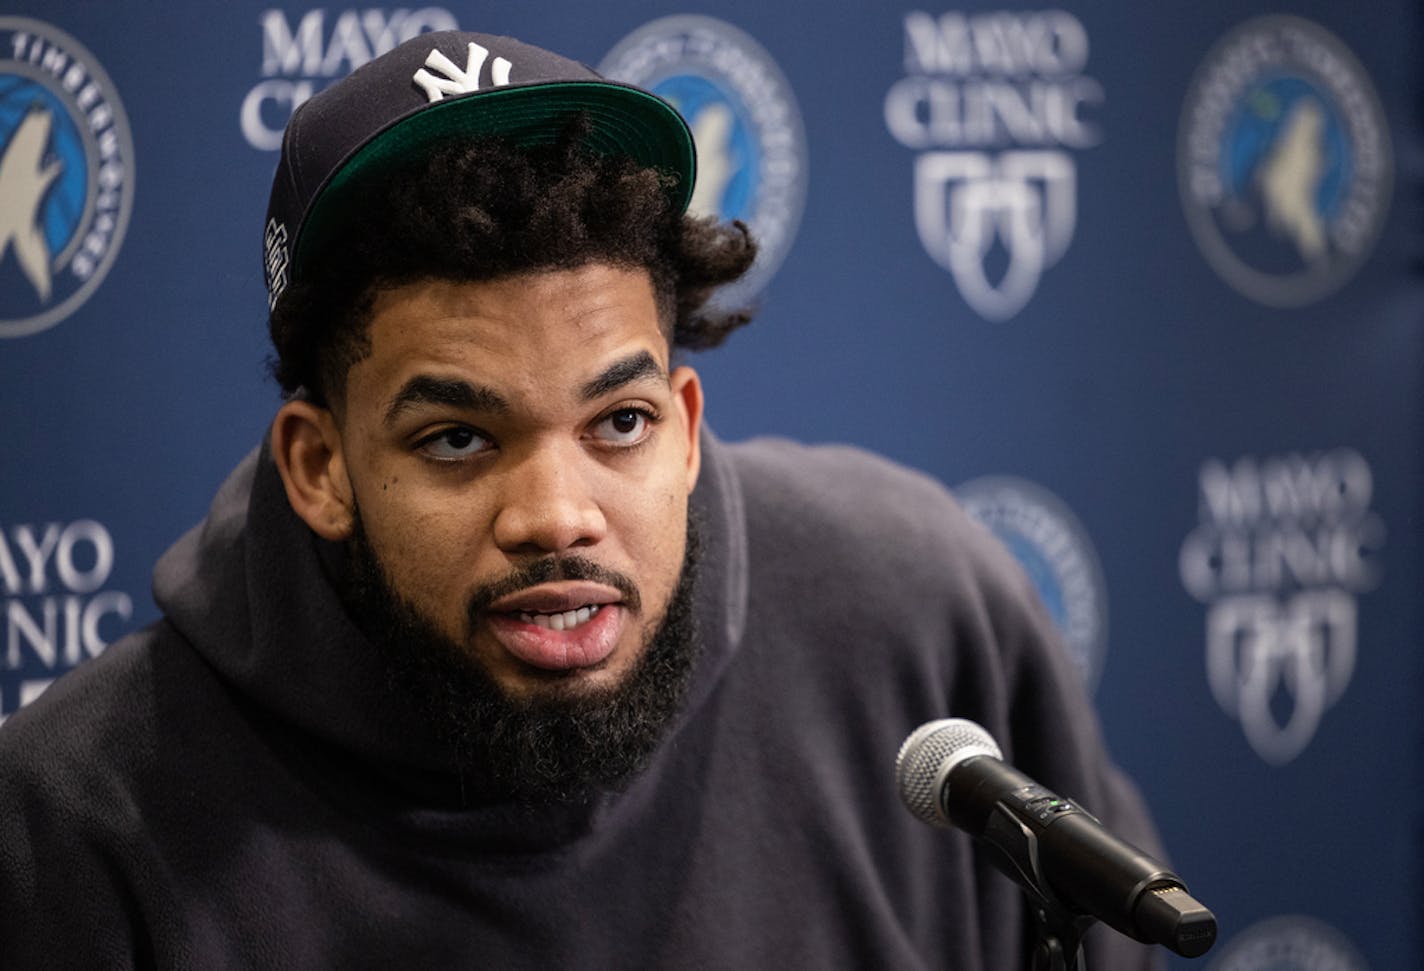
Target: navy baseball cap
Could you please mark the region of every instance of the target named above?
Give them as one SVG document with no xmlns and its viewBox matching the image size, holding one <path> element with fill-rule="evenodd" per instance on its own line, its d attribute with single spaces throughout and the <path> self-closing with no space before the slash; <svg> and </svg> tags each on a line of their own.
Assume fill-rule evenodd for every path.
<svg viewBox="0 0 1424 971">
<path fill-rule="evenodd" d="M 404 159 L 414 157 L 452 139 L 497 134 L 524 148 L 555 143 L 574 113 L 583 113 L 591 125 L 586 147 L 602 154 L 628 156 L 640 164 L 676 176 L 669 190 L 677 212 L 686 211 L 696 174 L 695 148 L 687 124 L 673 107 L 649 91 L 605 79 L 584 64 L 510 38 L 458 31 L 423 33 L 364 65 L 301 105 L 287 124 L 269 204 L 264 235 L 264 275 L 271 307 L 311 254 L 344 205 L 350 204 L 348 189 L 360 177 Z"/>
</svg>

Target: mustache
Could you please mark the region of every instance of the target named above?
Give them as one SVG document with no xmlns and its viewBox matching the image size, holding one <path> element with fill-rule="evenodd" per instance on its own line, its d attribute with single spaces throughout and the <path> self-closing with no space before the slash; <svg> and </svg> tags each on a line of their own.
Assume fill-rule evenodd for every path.
<svg viewBox="0 0 1424 971">
<path fill-rule="evenodd" d="M 472 624 L 497 600 L 522 590 L 555 581 L 584 581 L 598 583 L 612 587 L 620 592 L 625 606 L 634 612 L 641 608 L 641 598 L 636 584 L 623 574 L 600 565 L 584 557 L 574 556 L 549 556 L 531 562 L 496 580 L 478 587 L 471 595 L 467 609 L 467 615 Z"/>
</svg>

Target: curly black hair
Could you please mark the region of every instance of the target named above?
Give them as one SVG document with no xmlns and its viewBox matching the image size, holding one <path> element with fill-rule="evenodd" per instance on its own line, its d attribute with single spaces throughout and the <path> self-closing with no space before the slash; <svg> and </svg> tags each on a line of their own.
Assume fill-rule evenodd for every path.
<svg viewBox="0 0 1424 971">
<path fill-rule="evenodd" d="M 665 332 L 672 346 L 696 350 L 716 346 L 734 329 L 750 321 L 749 309 L 725 310 L 707 305 L 714 290 L 747 272 L 757 248 L 744 225 L 682 215 L 674 208 L 666 176 L 621 156 L 600 154 L 584 147 L 588 121 L 575 115 L 555 143 L 535 148 L 517 147 L 497 137 L 461 141 L 386 171 L 350 190 L 331 229 L 309 249 L 304 266 L 278 300 L 270 316 L 274 377 L 288 396 L 302 389 L 311 400 L 324 404 L 343 399 L 347 370 L 369 353 L 369 324 L 376 291 L 428 279 L 484 281 L 530 271 L 572 268 L 595 262 L 649 270 Z"/>
</svg>

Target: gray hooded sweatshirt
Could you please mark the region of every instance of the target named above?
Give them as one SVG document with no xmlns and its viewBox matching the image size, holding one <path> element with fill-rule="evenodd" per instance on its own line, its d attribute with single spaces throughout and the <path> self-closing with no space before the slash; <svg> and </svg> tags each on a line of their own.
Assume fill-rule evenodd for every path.
<svg viewBox="0 0 1424 971">
<path fill-rule="evenodd" d="M 849 448 L 807 448 L 776 440 L 725 446 L 707 434 L 695 503 L 705 528 L 695 605 L 702 650 L 684 704 L 648 767 L 625 788 L 575 804 L 529 808 L 489 794 L 472 802 L 436 733 L 390 688 L 374 649 L 347 617 L 334 585 L 342 553 L 321 541 L 293 514 L 265 447 L 244 461 L 217 494 L 208 517 L 161 558 L 153 585 L 163 617 L 70 674 L 0 728 L 0 968 L 407 968 L 942 969 L 997 971 L 1027 967 L 1024 896 L 962 834 L 925 826 L 900 806 L 892 764 L 902 740 L 923 721 L 954 715 L 980 722 L 1022 771 L 1094 812 L 1117 834 L 1155 852 L 1153 829 L 1133 787 L 1109 761 L 1089 704 L 1027 579 L 997 543 L 930 479 Z M 1153 967 L 1151 951 L 1097 927 L 1086 956 L 1091 971 Z"/>
</svg>

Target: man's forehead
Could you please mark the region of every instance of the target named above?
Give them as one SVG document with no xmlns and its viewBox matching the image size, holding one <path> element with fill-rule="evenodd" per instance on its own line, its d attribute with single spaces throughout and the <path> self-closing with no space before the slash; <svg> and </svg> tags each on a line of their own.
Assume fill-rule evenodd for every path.
<svg viewBox="0 0 1424 971">
<path fill-rule="evenodd" d="M 617 265 L 594 260 L 570 267 L 541 268 L 479 280 L 462 280 L 431 277 L 392 286 L 378 287 L 374 293 L 372 309 L 375 316 L 409 307 L 422 311 L 454 315 L 482 315 L 497 314 L 511 307 L 538 306 L 563 309 L 603 303 L 636 301 L 657 305 L 651 272 L 646 267 Z"/>
<path fill-rule="evenodd" d="M 580 380 L 580 372 L 597 371 L 635 351 L 644 351 L 666 370 L 670 351 L 647 271 L 592 265 L 570 270 L 544 272 L 471 283 L 431 280 L 383 290 L 373 300 L 369 333 L 369 355 L 359 364 L 369 377 L 380 377 L 383 384 L 404 382 L 413 371 L 450 368 L 495 376 L 500 372 L 543 371 L 552 379 Z"/>
</svg>

